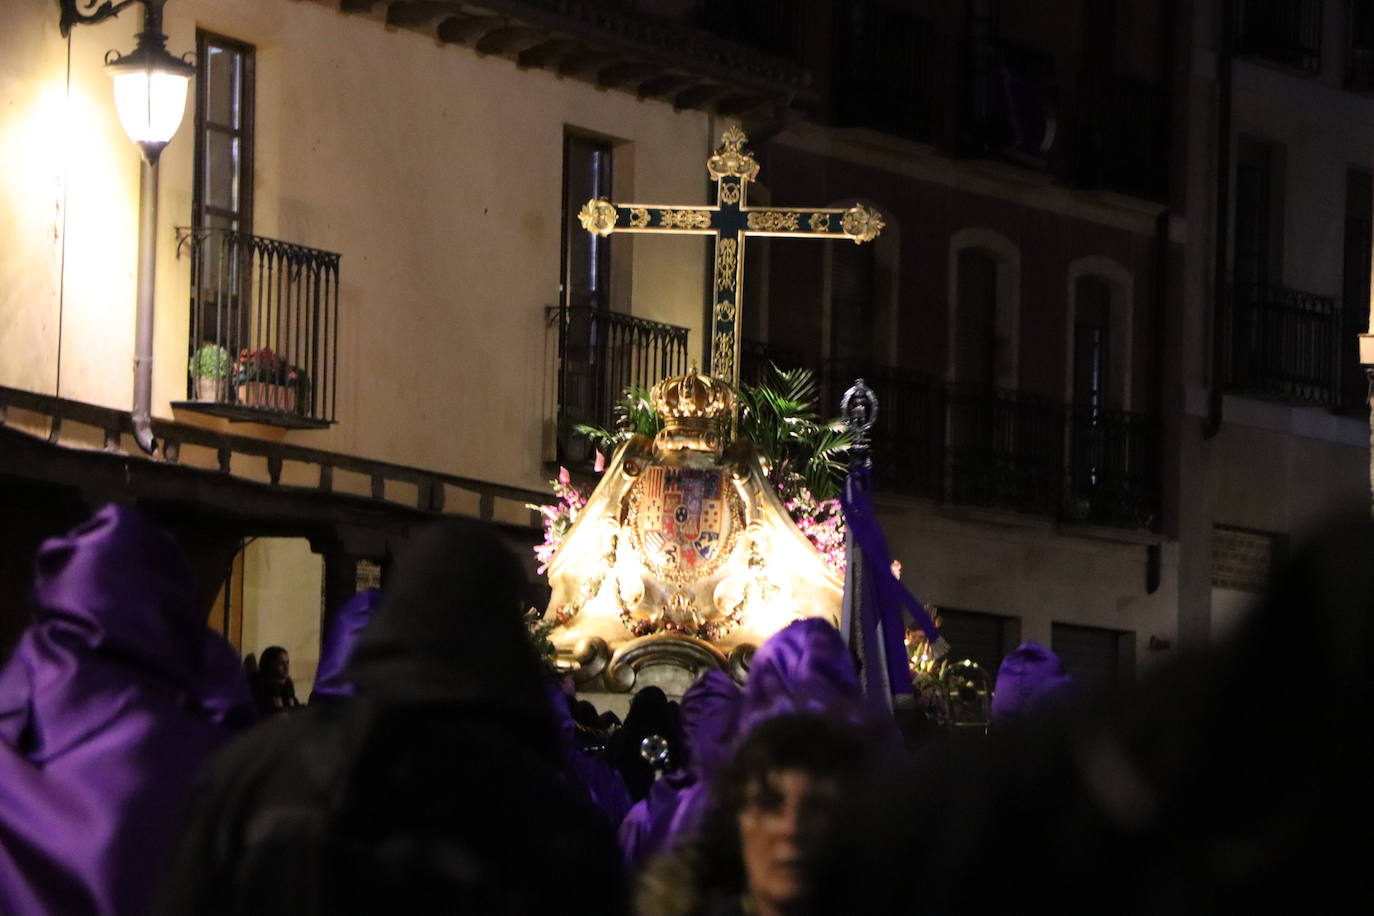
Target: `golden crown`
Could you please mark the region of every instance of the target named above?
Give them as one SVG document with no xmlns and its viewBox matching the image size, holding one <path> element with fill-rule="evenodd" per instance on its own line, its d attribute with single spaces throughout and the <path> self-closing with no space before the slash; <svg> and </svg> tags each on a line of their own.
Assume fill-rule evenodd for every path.
<svg viewBox="0 0 1374 916">
<path fill-rule="evenodd" d="M 719 453 L 723 446 L 721 424 L 733 416 L 736 408 L 736 395 L 730 386 L 720 379 L 700 374 L 694 362 L 686 374 L 660 380 L 651 391 L 650 400 L 665 424 L 656 441 L 656 447 L 662 450 L 678 450 L 705 451 Z"/>
<path fill-rule="evenodd" d="M 651 391 L 651 401 L 666 423 L 672 420 L 691 419 L 705 419 L 718 420 L 732 415 L 736 405 L 736 394 L 725 382 L 710 376 L 700 374 L 694 363 L 685 375 L 666 378 L 658 382 Z"/>
</svg>

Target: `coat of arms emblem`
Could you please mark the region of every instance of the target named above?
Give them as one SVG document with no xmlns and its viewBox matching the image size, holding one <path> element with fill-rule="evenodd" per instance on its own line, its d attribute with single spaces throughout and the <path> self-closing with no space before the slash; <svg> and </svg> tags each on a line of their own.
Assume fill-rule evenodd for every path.
<svg viewBox="0 0 1374 916">
<path fill-rule="evenodd" d="M 742 507 L 726 473 L 719 468 L 695 468 L 655 465 L 646 468 L 636 485 L 632 500 L 630 525 L 644 563 L 654 574 L 668 581 L 689 582 L 711 575 L 732 552 L 743 523 Z"/>
</svg>

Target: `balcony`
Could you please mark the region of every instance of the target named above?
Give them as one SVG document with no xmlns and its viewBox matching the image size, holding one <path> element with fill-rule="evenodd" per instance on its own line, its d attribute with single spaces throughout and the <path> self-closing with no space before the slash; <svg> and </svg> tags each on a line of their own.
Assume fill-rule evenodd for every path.
<svg viewBox="0 0 1374 916">
<path fill-rule="evenodd" d="M 770 363 L 784 370 L 802 367 L 811 368 L 807 359 L 798 351 L 748 339 L 742 339 L 740 343 L 740 375 L 741 381 L 752 384 L 758 384 L 764 379 L 767 368 Z"/>
<path fill-rule="evenodd" d="M 618 420 L 615 409 L 628 386 L 650 387 L 662 378 L 687 371 L 688 329 L 629 315 L 587 307 L 556 306 L 546 309 L 547 325 L 557 329 L 557 460 L 564 465 L 587 465 L 594 457 L 590 443 L 572 432 L 579 423 L 613 429 Z"/>
<path fill-rule="evenodd" d="M 1318 74 L 1321 69 L 1322 0 L 1241 0 L 1237 8 L 1236 50 L 1238 54 L 1259 58 L 1310 74 Z"/>
<path fill-rule="evenodd" d="M 935 33 L 931 22 L 902 9 L 870 0 L 846 5 L 836 19 L 836 50 L 832 66 L 833 120 L 838 125 L 863 127 L 918 141 L 932 141 L 935 129 L 934 101 L 942 95 L 935 85 Z"/>
<path fill-rule="evenodd" d="M 1065 522 L 1151 530 L 1158 524 L 1161 499 L 1159 462 L 1161 426 L 1156 417 L 1125 411 L 1075 408 L 1050 398 L 988 386 L 949 382 L 912 370 L 831 361 L 822 367 L 822 415 L 834 416 L 843 392 L 860 376 L 877 396 L 880 410 L 871 438 L 875 485 L 884 492 L 936 500 L 951 505 L 979 507 L 1061 519 Z M 759 365 L 768 358 L 782 366 L 806 364 L 798 355 L 755 342 L 744 341 L 742 366 Z"/>
<path fill-rule="evenodd" d="M 943 497 L 943 471 L 945 464 L 946 393 L 943 385 L 924 373 L 900 369 L 843 362 L 826 363 L 822 375 L 823 406 L 820 412 L 826 417 L 836 414 L 843 395 L 857 378 L 862 378 L 878 399 L 879 409 L 872 435 L 871 453 L 875 486 L 884 491 L 917 497 L 938 498 Z"/>
<path fill-rule="evenodd" d="M 1070 520 L 1123 528 L 1153 528 L 1160 503 L 1158 453 L 1162 430 L 1158 419 L 1125 411 L 1073 408 L 1069 415 L 1069 490 L 1062 506 L 1065 514 Z"/>
<path fill-rule="evenodd" d="M 1076 122 L 1070 128 L 1074 159 L 1068 179 L 1074 184 L 1117 191 L 1152 200 L 1163 200 L 1167 196 L 1168 136 L 1164 87 L 1147 81 L 1109 74 L 1081 80 L 1076 107 Z"/>
<path fill-rule="evenodd" d="M 1028 168 L 1043 171 L 1049 168 L 1052 158 L 1058 154 L 1062 100 L 1056 59 L 1050 54 L 1006 41 L 993 42 L 984 38 L 974 42 L 970 53 L 971 67 L 961 118 L 960 153 L 966 156 L 995 158 Z"/>
<path fill-rule="evenodd" d="M 1259 398 L 1300 406 L 1335 406 L 1338 398 L 1339 337 L 1340 317 L 1334 298 L 1265 284 L 1241 283 L 1233 285 L 1227 317 L 1228 362 L 1227 390 Z"/>
<path fill-rule="evenodd" d="M 186 401 L 174 402 L 175 407 L 242 421 L 251 421 L 293 428 L 324 428 L 336 421 L 339 320 L 339 254 L 229 230 L 180 227 L 178 254 L 191 257 L 191 322 Z"/>
<path fill-rule="evenodd" d="M 1060 509 L 1064 472 L 1064 406 L 1057 402 L 1022 392 L 985 386 L 954 383 L 947 387 L 946 496 L 951 503 L 1053 516 Z"/>
</svg>

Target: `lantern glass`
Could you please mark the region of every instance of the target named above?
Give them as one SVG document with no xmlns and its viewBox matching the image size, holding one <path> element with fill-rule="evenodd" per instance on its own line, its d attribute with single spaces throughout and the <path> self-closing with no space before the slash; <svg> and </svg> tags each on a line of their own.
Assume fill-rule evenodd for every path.
<svg viewBox="0 0 1374 916">
<path fill-rule="evenodd" d="M 117 112 L 125 130 L 134 143 L 163 145 L 170 141 L 183 118 L 189 82 L 187 75 L 156 69 L 122 68 L 112 73 Z"/>
</svg>

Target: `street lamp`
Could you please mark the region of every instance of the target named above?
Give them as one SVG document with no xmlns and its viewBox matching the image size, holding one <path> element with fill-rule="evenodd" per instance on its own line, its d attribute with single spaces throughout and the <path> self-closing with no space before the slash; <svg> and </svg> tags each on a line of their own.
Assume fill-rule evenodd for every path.
<svg viewBox="0 0 1374 916">
<path fill-rule="evenodd" d="M 161 8 L 165 0 L 141 0 L 147 4 L 143 31 L 139 34 L 137 48 L 126 56 L 110 51 L 106 58 L 106 69 L 112 76 L 117 111 L 124 129 L 150 162 L 155 162 L 162 149 L 175 133 L 183 117 L 189 81 L 196 71 L 192 65 L 171 55 L 165 48 L 166 37 L 161 31 Z"/>
<path fill-rule="evenodd" d="M 138 284 L 134 364 L 133 433 L 139 447 L 153 455 L 157 445 L 151 431 L 152 362 L 158 183 L 158 157 L 179 126 L 184 113 L 188 84 L 196 69 L 190 63 L 172 56 L 166 49 L 166 36 L 162 30 L 162 13 L 166 0 L 108 0 L 97 7 L 98 0 L 58 0 L 61 11 L 60 29 L 65 38 L 74 24 L 99 22 L 115 16 L 134 2 L 144 6 L 143 27 L 134 50 L 126 55 L 111 50 L 106 56 L 106 69 L 112 76 L 117 111 L 124 130 L 143 152 L 140 186 Z"/>
</svg>

